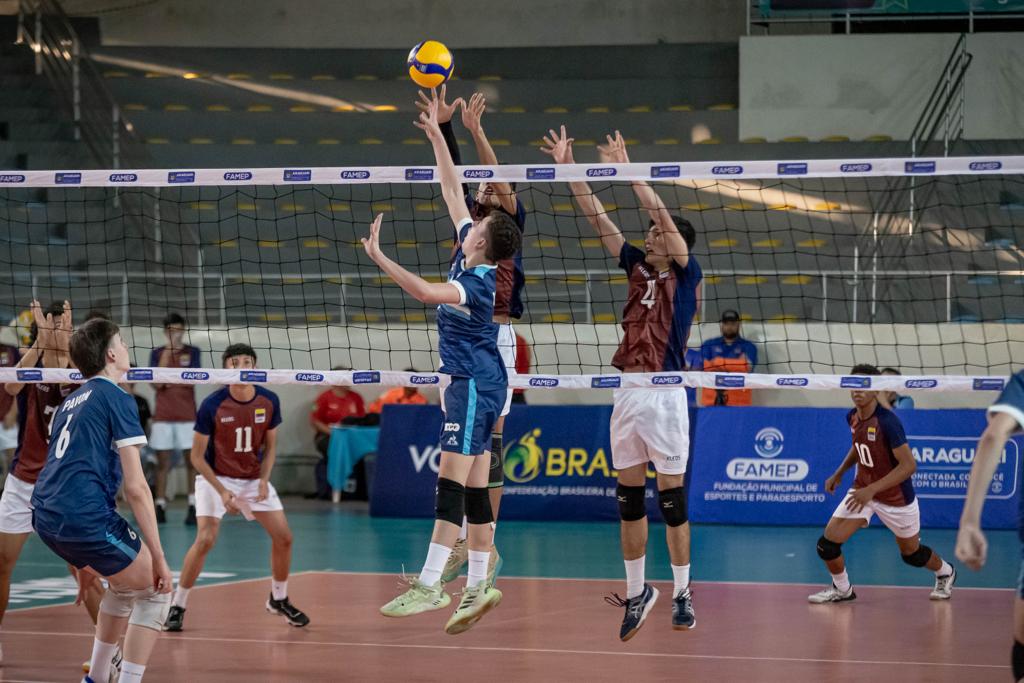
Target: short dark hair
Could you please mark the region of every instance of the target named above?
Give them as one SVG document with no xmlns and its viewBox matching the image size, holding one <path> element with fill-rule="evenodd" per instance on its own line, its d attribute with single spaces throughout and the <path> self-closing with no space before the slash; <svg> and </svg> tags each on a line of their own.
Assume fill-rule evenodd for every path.
<svg viewBox="0 0 1024 683">
<path fill-rule="evenodd" d="M 850 374 L 853 375 L 863 375 L 876 376 L 880 374 L 879 370 L 874 366 L 870 364 L 857 364 L 851 369 Z"/>
<path fill-rule="evenodd" d="M 69 348 L 71 360 L 85 378 L 90 378 L 100 373 L 106 365 L 106 353 L 112 339 L 119 331 L 119 327 L 111 321 L 100 318 L 96 318 L 85 323 L 74 332 L 70 339 Z"/>
<path fill-rule="evenodd" d="M 696 231 L 692 224 L 687 220 L 679 216 L 670 215 L 677 229 L 683 238 L 687 246 L 688 250 L 692 250 L 696 242 Z M 649 224 L 649 227 L 653 227 L 656 222 L 652 219 Z"/>
<path fill-rule="evenodd" d="M 186 319 L 180 314 L 175 312 L 171 312 L 166 315 L 163 320 L 163 327 L 165 330 L 172 325 L 180 325 L 184 327 L 187 327 Z"/>
<path fill-rule="evenodd" d="M 105 311 L 97 309 L 91 309 L 86 315 L 84 321 L 87 322 L 96 319 L 112 320 L 111 316 Z"/>
<path fill-rule="evenodd" d="M 519 251 L 521 247 L 522 237 L 520 230 L 515 220 L 509 215 L 502 211 L 495 211 L 490 213 L 488 223 L 488 234 L 485 255 L 488 261 L 497 262 L 514 257 Z"/>
<path fill-rule="evenodd" d="M 47 315 L 51 315 L 55 318 L 62 316 L 64 311 L 63 301 L 58 301 L 53 303 L 42 311 L 44 319 Z M 30 340 L 30 345 L 34 344 L 38 336 L 38 329 L 37 324 L 33 321 L 30 326 L 29 336 Z"/>
<path fill-rule="evenodd" d="M 222 366 L 228 359 L 239 356 L 248 356 L 252 357 L 254 361 L 257 359 L 256 353 L 250 345 L 245 343 L 236 343 L 228 346 L 222 354 Z"/>
<path fill-rule="evenodd" d="M 886 367 L 881 370 L 879 374 L 901 375 L 901 373 L 898 369 L 891 367 Z"/>
</svg>

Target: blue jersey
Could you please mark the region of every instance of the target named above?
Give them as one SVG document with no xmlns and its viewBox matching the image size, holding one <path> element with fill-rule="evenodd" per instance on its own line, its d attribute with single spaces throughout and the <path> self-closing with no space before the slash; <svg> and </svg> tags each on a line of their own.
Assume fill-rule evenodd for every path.
<svg viewBox="0 0 1024 683">
<path fill-rule="evenodd" d="M 521 295 L 525 282 L 525 274 L 523 266 L 522 246 L 512 258 L 498 262 L 496 293 L 494 313 L 498 315 L 508 316 L 513 319 L 521 319 L 524 307 Z M 522 236 L 525 232 L 526 214 L 525 206 L 516 198 L 516 214 L 512 216 Z M 482 208 L 471 195 L 466 195 L 466 202 L 472 216 L 479 216 L 482 212 Z"/>
<path fill-rule="evenodd" d="M 466 269 L 461 246 L 456 251 L 447 280 L 460 291 L 459 304 L 441 304 L 438 308 L 437 322 L 439 335 L 440 372 L 460 377 L 473 378 L 482 390 L 507 387 L 507 374 L 497 346 L 498 325 L 493 322 L 496 281 L 496 265 L 481 265 Z M 472 220 L 467 218 L 458 227 L 460 246 L 472 224 Z"/>
<path fill-rule="evenodd" d="M 31 502 L 34 509 L 33 524 L 37 531 L 55 539 L 70 541 L 105 540 L 110 519 L 116 512 L 115 497 L 123 477 L 117 448 L 145 444 L 147 440 L 140 423 L 135 399 L 106 377 L 94 377 L 68 396 L 56 413 L 51 424 L 51 436 L 48 455 L 35 487 Z"/>
<path fill-rule="evenodd" d="M 1003 391 L 996 401 L 987 411 L 990 418 L 995 413 L 1009 414 L 1017 423 L 1016 433 L 1024 431 L 1024 371 L 1020 371 L 1011 377 Z M 1024 542 L 1024 495 L 1019 500 L 1018 520 L 1019 519 L 1018 531 L 1021 541 Z"/>
</svg>

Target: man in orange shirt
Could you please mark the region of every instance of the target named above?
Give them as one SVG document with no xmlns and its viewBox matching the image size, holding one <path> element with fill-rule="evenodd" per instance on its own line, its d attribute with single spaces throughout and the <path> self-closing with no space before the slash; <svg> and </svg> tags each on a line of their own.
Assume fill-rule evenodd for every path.
<svg viewBox="0 0 1024 683">
<path fill-rule="evenodd" d="M 424 405 L 428 404 L 427 398 L 420 393 L 417 387 L 396 387 L 389 390 L 372 402 L 366 412 L 369 413 L 381 413 L 383 406 L 389 404 L 412 405 Z M 415 373 L 418 371 L 413 368 L 406 368 L 404 372 L 411 373 Z"/>
<path fill-rule="evenodd" d="M 720 323 L 721 337 L 705 341 L 700 348 L 703 359 L 703 371 L 723 373 L 751 373 L 757 363 L 757 350 L 754 344 L 740 336 L 740 314 L 734 310 L 726 310 L 722 314 Z M 752 392 L 748 389 L 703 389 L 701 393 L 701 405 L 750 406 L 752 401 Z"/>
</svg>

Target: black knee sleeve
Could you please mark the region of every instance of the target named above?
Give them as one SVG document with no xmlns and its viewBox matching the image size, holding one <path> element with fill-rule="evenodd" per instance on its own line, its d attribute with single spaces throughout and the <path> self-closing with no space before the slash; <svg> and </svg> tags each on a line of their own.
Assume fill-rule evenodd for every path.
<svg viewBox="0 0 1024 683">
<path fill-rule="evenodd" d="M 616 495 L 619 507 L 620 516 L 623 521 L 637 521 L 646 518 L 645 494 L 646 490 L 646 486 L 624 486 L 621 483 L 617 485 Z"/>
<path fill-rule="evenodd" d="M 487 488 L 479 487 L 466 487 L 466 519 L 469 524 L 490 524 L 493 520 L 492 509 L 490 503 L 489 492 Z"/>
<path fill-rule="evenodd" d="M 928 546 L 921 544 L 917 550 L 910 554 L 905 555 L 901 555 L 904 562 L 911 566 L 920 568 L 925 566 L 928 563 L 932 556 L 933 552 Z"/>
<path fill-rule="evenodd" d="M 491 438 L 491 458 L 488 483 L 488 488 L 502 487 L 504 483 L 503 456 L 503 441 L 502 434 L 498 433 L 492 433 Z"/>
<path fill-rule="evenodd" d="M 669 527 L 676 527 L 680 526 L 688 521 L 687 510 L 687 500 L 683 487 L 677 487 L 675 488 L 663 490 L 659 492 L 659 506 L 665 522 Z"/>
<path fill-rule="evenodd" d="M 818 540 L 817 545 L 817 551 L 819 556 L 822 560 L 829 561 L 839 558 L 841 555 L 841 544 L 831 541 L 822 535 Z"/>
<path fill-rule="evenodd" d="M 438 478 L 436 490 L 436 519 L 449 522 L 461 528 L 465 516 L 466 488 L 461 484 L 446 478 Z"/>
<path fill-rule="evenodd" d="M 1016 640 L 1015 639 L 1012 651 L 1012 669 L 1015 682 L 1024 679 L 1024 644 Z"/>
</svg>

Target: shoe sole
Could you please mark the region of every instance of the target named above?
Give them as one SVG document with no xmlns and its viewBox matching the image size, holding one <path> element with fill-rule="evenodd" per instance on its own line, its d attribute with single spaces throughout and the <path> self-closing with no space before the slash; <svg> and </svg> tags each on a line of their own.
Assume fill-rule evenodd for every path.
<svg viewBox="0 0 1024 683">
<path fill-rule="evenodd" d="M 397 613 L 384 611 L 384 607 L 380 608 L 380 613 L 384 616 L 390 618 L 402 618 L 416 615 L 445 608 L 451 604 L 451 597 L 446 593 L 444 593 L 444 597 L 438 605 L 434 606 L 429 606 L 414 612 Z"/>
<path fill-rule="evenodd" d="M 294 621 L 284 613 L 272 607 L 268 602 L 266 605 L 266 610 L 270 613 L 276 615 L 281 616 L 285 618 L 288 624 L 294 627 L 301 628 L 309 624 L 308 620 L 303 623 L 299 623 Z"/>
<path fill-rule="evenodd" d="M 464 620 L 448 624 L 445 628 L 445 632 L 450 635 L 457 635 L 466 632 L 488 613 L 500 604 L 502 597 L 501 591 L 496 591 L 497 596 L 482 607 L 481 611 Z"/>
<path fill-rule="evenodd" d="M 808 598 L 808 602 L 811 604 L 831 604 L 852 601 L 856 599 L 856 593 L 852 593 L 849 597 L 842 598 L 834 600 L 814 601 Z"/>
<path fill-rule="evenodd" d="M 674 622 L 672 626 L 673 630 L 682 631 L 693 630 L 696 626 L 696 619 L 690 625 L 686 625 L 674 624 Z"/>
<path fill-rule="evenodd" d="M 172 627 L 164 626 L 163 629 L 164 632 L 179 632 L 183 631 L 183 626 L 176 627 Z"/>
<path fill-rule="evenodd" d="M 631 639 L 637 634 L 644 624 L 648 615 L 659 597 L 659 593 L 658 589 L 652 586 L 653 597 L 647 604 L 637 626 L 625 635 L 620 637 L 620 641 L 625 642 Z"/>
</svg>

